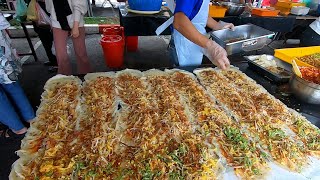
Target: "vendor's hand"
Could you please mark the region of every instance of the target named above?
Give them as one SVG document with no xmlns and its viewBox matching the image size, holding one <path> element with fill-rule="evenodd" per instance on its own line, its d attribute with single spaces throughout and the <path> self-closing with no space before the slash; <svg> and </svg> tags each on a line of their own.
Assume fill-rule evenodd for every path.
<svg viewBox="0 0 320 180">
<path fill-rule="evenodd" d="M 218 24 L 219 22 L 219 28 L 222 29 L 229 29 L 233 31 L 234 31 L 235 27 L 232 23 L 227 23 L 223 21 L 219 21 Z"/>
<path fill-rule="evenodd" d="M 75 38 L 79 37 L 80 34 L 79 29 L 78 27 L 73 27 L 71 33 L 71 37 Z"/>
<path fill-rule="evenodd" d="M 210 39 L 207 43 L 205 48 L 204 49 L 204 55 L 208 57 L 211 62 L 218 67 L 224 70 L 230 67 L 230 63 L 227 57 L 227 52 L 219 45 L 215 42 L 211 40 Z"/>
</svg>

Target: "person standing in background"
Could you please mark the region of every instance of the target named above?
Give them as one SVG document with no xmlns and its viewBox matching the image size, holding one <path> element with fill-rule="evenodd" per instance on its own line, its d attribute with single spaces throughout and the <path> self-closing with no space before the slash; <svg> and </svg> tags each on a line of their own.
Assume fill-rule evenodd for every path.
<svg viewBox="0 0 320 180">
<path fill-rule="evenodd" d="M 24 125 L 21 120 L 25 121 L 30 123 L 35 117 L 34 111 L 22 89 L 18 81 L 18 74 L 22 71 L 20 62 L 15 49 L 13 49 L 11 45 L 11 41 L 5 29 L 9 27 L 10 25 L 3 15 L 0 10 L 0 122 L 5 125 L 9 127 L 13 133 L 20 135 L 26 133 L 27 129 Z M 2 131 L 1 135 L 7 137 L 11 136 L 9 131 L 6 130 L 5 132 Z"/>
<path fill-rule="evenodd" d="M 70 61 L 68 56 L 67 49 L 67 40 L 70 34 L 72 38 L 74 49 L 76 55 L 78 68 L 78 73 L 83 74 L 90 73 L 91 69 L 86 49 L 85 42 L 84 18 L 83 18 L 87 11 L 87 4 L 86 0 L 58 0 L 60 1 L 52 0 L 45 0 L 46 6 L 47 11 L 51 14 L 51 18 L 53 31 L 54 41 L 56 51 L 56 55 L 58 63 L 58 73 L 68 75 L 72 74 L 72 70 Z"/>
<path fill-rule="evenodd" d="M 50 26 L 42 26 L 44 25 L 39 26 L 36 22 L 33 22 L 34 30 L 38 35 L 43 45 L 47 55 L 49 61 L 44 63 L 44 65 L 49 66 L 51 66 L 52 67 L 48 70 L 53 70 L 57 68 L 58 65 L 56 57 L 53 53 L 52 51 L 53 43 L 53 34 Z M 43 0 L 39 0 L 37 1 L 40 6 L 45 12 L 49 17 L 50 15 L 46 10 L 45 1 Z M 30 1 L 31 0 L 26 0 L 29 5 Z"/>
</svg>

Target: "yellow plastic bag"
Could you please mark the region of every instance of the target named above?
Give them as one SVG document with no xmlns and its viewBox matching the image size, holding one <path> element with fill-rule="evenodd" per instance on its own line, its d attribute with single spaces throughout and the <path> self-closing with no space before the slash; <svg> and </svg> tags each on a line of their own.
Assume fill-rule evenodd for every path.
<svg viewBox="0 0 320 180">
<path fill-rule="evenodd" d="M 27 12 L 27 20 L 32 21 L 37 21 L 38 19 L 38 14 L 36 6 L 36 2 L 37 4 L 36 0 L 31 0 L 28 7 Z"/>
</svg>

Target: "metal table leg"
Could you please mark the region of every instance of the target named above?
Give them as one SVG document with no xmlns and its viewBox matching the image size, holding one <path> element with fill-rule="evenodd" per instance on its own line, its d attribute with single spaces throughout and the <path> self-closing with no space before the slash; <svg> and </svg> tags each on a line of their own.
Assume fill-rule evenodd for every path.
<svg viewBox="0 0 320 180">
<path fill-rule="evenodd" d="M 88 8 L 88 15 L 89 17 L 93 17 L 92 5 L 91 4 L 90 0 L 87 0 Z"/>
<path fill-rule="evenodd" d="M 38 61 L 38 57 L 37 56 L 33 45 L 29 34 L 27 29 L 25 23 L 22 22 L 21 25 L 25 34 L 27 40 L 32 53 L 31 54 L 33 55 L 36 62 Z"/>
</svg>

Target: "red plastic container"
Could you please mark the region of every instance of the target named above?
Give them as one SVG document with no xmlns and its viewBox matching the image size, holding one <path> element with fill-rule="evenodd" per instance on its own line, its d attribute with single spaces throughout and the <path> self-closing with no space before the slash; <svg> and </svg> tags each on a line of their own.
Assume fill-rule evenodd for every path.
<svg viewBox="0 0 320 180">
<path fill-rule="evenodd" d="M 132 52 L 136 52 L 138 49 L 138 36 L 129 36 L 125 37 L 124 32 L 124 27 L 123 27 L 119 25 L 115 25 L 101 24 L 103 25 L 99 25 L 99 32 L 104 35 L 102 36 L 114 35 L 118 35 L 122 37 L 123 38 L 126 45 L 126 47 L 127 51 Z"/>
<path fill-rule="evenodd" d="M 104 54 L 106 65 L 111 68 L 119 68 L 123 66 L 124 56 L 124 40 L 121 36 L 117 35 L 108 35 L 103 37 L 102 38 L 100 42 L 104 53 Z"/>
<path fill-rule="evenodd" d="M 105 36 L 110 35 L 117 35 L 122 36 L 123 39 L 124 37 L 124 28 L 119 25 L 99 25 L 99 32 Z"/>
<path fill-rule="evenodd" d="M 126 39 L 126 45 L 127 51 L 132 52 L 134 52 L 138 50 L 138 36 L 127 36 Z"/>
</svg>

